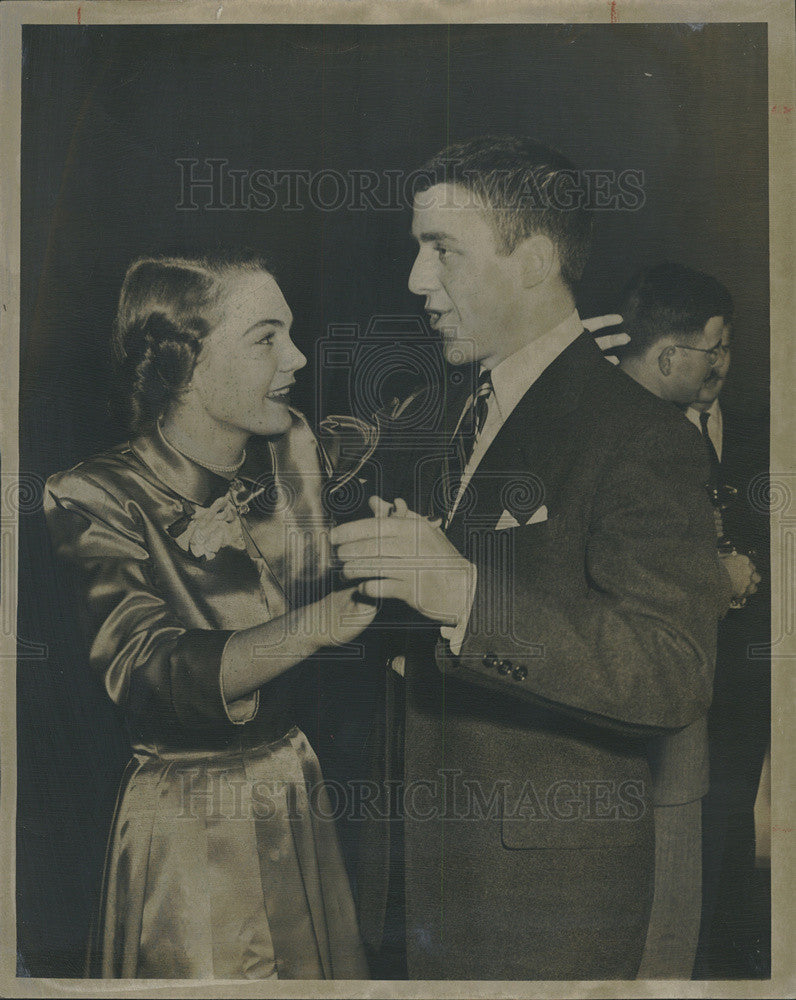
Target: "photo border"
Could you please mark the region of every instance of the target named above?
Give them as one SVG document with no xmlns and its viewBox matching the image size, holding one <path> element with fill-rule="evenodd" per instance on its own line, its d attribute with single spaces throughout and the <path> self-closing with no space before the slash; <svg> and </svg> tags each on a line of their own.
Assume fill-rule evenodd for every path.
<svg viewBox="0 0 796 1000">
<path fill-rule="evenodd" d="M 226 980 L 145 980 L 40 979 L 16 977 L 15 863 L 16 821 L 16 635 L 2 629 L 0 652 L 4 666 L 0 688 L 0 993 L 21 996 L 138 996 L 309 997 L 559 998 L 580 997 L 789 997 L 796 988 L 794 900 L 796 896 L 793 829 L 796 777 L 793 731 L 796 682 L 793 608 L 785 602 L 796 593 L 794 454 L 794 399 L 788 375 L 796 369 L 791 329 L 796 311 L 794 288 L 794 115 L 769 115 L 771 371 L 771 491 L 788 498 L 788 505 L 772 515 L 772 537 L 786 540 L 772 551 L 772 636 L 784 637 L 772 657 L 772 872 L 772 979 L 733 981 L 502 982 L 334 981 L 231 982 Z M 4 235 L 0 323 L 2 499 L 2 621 L 16 623 L 17 512 L 12 498 L 18 475 L 21 47 L 21 27 L 28 24 L 136 25 L 265 23 L 298 24 L 582 23 L 764 22 L 768 24 L 769 108 L 794 101 L 794 26 L 792 5 L 785 0 L 762 2 L 727 0 L 616 0 L 561 0 L 555 3 L 511 0 L 426 2 L 389 0 L 214 0 L 210 3 L 161 0 L 12 0 L 0 6 L 0 88 L 4 95 L 0 152 L 0 226 Z"/>
</svg>

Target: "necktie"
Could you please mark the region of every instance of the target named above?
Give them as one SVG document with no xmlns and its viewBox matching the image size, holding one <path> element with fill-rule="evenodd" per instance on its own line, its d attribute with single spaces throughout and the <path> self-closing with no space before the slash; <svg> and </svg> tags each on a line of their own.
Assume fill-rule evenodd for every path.
<svg viewBox="0 0 796 1000">
<path fill-rule="evenodd" d="M 701 411 L 699 418 L 701 430 L 707 451 L 710 464 L 710 478 L 709 483 L 712 488 L 717 488 L 719 484 L 721 476 L 721 468 L 719 459 L 715 448 L 708 431 L 708 421 L 711 414 L 707 411 Z"/>
<path fill-rule="evenodd" d="M 453 454 L 449 457 L 446 498 L 446 507 L 449 518 L 458 495 L 463 473 L 472 455 L 475 443 L 483 428 L 487 415 L 489 398 L 493 391 L 491 371 L 485 370 L 480 373 L 476 390 L 467 401 L 456 430 L 451 441 Z"/>
</svg>

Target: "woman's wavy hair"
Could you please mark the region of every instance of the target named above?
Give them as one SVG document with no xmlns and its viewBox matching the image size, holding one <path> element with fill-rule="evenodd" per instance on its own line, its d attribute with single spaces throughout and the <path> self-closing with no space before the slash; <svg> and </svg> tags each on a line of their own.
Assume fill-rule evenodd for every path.
<svg viewBox="0 0 796 1000">
<path fill-rule="evenodd" d="M 114 408 L 129 430 L 135 433 L 155 423 L 191 381 L 203 340 L 220 319 L 218 306 L 225 289 L 225 279 L 237 272 L 271 271 L 263 259 L 255 256 L 226 257 L 210 258 L 148 257 L 138 259 L 130 265 L 123 282 L 111 340 L 112 361 L 116 378 Z"/>
</svg>

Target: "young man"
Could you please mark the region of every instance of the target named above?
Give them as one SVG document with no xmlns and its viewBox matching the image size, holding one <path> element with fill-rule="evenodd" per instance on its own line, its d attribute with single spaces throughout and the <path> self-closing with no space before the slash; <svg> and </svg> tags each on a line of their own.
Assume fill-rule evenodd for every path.
<svg viewBox="0 0 796 1000">
<path fill-rule="evenodd" d="M 653 894 L 654 842 L 646 737 L 688 725 L 707 711 L 711 693 L 717 621 L 729 602 L 727 578 L 717 560 L 713 517 L 703 487 L 708 467 L 698 436 L 680 414 L 606 362 L 576 314 L 573 291 L 587 259 L 591 232 L 590 213 L 571 205 L 578 174 L 560 154 L 525 139 L 481 139 L 445 150 L 425 166 L 426 185 L 416 194 L 412 232 L 420 247 L 408 282 L 442 336 L 448 361 L 478 365 L 482 378 L 466 404 L 448 406 L 442 448 L 431 437 L 413 469 L 413 494 L 392 506 L 374 499 L 376 517 L 340 526 L 331 535 L 347 579 L 380 575 L 360 587 L 368 595 L 400 599 L 421 614 L 405 636 L 404 788 L 405 921 L 408 976 L 412 978 L 555 979 L 634 978 L 638 972 Z M 371 904 L 365 934 L 377 949 L 382 928 L 387 864 L 371 863 L 359 892 Z"/>
</svg>

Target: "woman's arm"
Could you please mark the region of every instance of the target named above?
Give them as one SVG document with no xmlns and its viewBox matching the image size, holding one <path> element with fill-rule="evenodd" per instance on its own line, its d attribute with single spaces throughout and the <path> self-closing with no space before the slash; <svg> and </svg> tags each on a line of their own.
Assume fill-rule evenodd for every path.
<svg viewBox="0 0 796 1000">
<path fill-rule="evenodd" d="M 222 689 L 227 700 L 231 702 L 244 697 L 306 659 L 316 655 L 324 648 L 352 642 L 372 620 L 376 611 L 376 604 L 358 602 L 356 587 L 334 592 L 321 600 L 260 625 L 233 633 L 229 638 L 223 652 L 221 665 Z"/>
<path fill-rule="evenodd" d="M 79 595 L 86 614 L 90 642 L 89 657 L 92 668 L 102 679 L 109 697 L 134 720 L 149 724 L 156 717 L 191 731 L 247 723 L 257 714 L 257 697 L 240 700 L 333 641 L 350 641 L 367 623 L 366 619 L 353 633 L 337 627 L 341 610 L 353 611 L 348 591 L 254 628 L 240 630 L 187 627 L 176 609 L 168 603 L 157 586 L 150 552 L 130 505 L 113 495 L 103 484 L 81 471 L 52 476 L 45 494 L 45 513 L 56 553 L 67 560 L 76 572 Z"/>
</svg>

